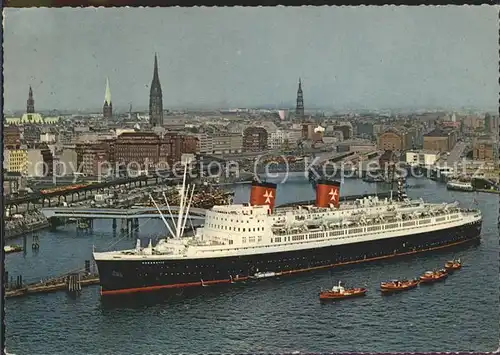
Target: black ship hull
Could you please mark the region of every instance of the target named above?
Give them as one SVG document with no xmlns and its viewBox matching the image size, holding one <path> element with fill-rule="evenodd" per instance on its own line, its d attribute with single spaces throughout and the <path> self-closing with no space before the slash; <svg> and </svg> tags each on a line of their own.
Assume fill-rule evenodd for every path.
<svg viewBox="0 0 500 355">
<path fill-rule="evenodd" d="M 285 275 L 357 263 L 384 259 L 394 257 L 434 251 L 448 247 L 480 242 L 481 222 L 477 222 L 439 231 L 394 238 L 303 250 L 298 251 L 223 257 L 219 258 L 164 260 L 148 261 L 144 260 L 130 261 L 96 260 L 99 272 L 102 295 L 120 294 L 172 288 L 182 288 L 236 282 L 247 279 L 258 273 L 272 272 L 278 275 Z"/>
</svg>

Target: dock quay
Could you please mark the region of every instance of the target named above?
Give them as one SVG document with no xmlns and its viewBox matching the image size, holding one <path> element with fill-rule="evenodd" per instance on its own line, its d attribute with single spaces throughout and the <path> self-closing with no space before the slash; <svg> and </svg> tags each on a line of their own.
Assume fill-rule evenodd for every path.
<svg viewBox="0 0 500 355">
<path fill-rule="evenodd" d="M 5 294 L 5 298 L 18 297 L 33 294 L 48 293 L 58 291 L 62 291 L 66 290 L 71 292 L 77 289 L 70 289 L 74 286 L 66 280 L 60 280 L 44 283 L 39 283 L 27 285 L 20 288 L 10 289 L 11 288 L 6 289 Z M 81 287 L 99 284 L 99 279 L 98 275 L 89 275 L 88 277 L 81 279 L 78 283 Z"/>
<path fill-rule="evenodd" d="M 497 190 L 493 189 L 476 189 L 476 192 L 491 193 L 496 194 L 500 194 L 500 190 L 496 189 Z"/>
<path fill-rule="evenodd" d="M 46 220 L 44 220 L 39 222 L 13 229 L 6 229 L 5 234 L 5 239 L 7 240 L 16 238 L 33 232 L 40 231 L 46 229 L 50 227 L 50 223 Z"/>
<path fill-rule="evenodd" d="M 5 298 L 9 298 L 18 297 L 36 294 L 44 294 L 59 291 L 64 291 L 74 295 L 80 293 L 83 287 L 99 284 L 99 277 L 97 273 L 90 270 L 90 262 L 88 259 L 85 263 L 85 270 L 81 270 L 76 272 L 71 272 L 61 276 L 29 284 L 23 284 L 22 276 L 17 276 L 15 282 L 12 277 L 9 283 L 9 273 L 6 271 L 4 276 L 6 281 L 5 292 Z"/>
</svg>

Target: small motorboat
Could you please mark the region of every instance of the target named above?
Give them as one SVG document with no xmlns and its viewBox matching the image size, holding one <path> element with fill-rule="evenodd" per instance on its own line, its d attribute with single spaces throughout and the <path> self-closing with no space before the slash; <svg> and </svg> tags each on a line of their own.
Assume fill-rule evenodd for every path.
<svg viewBox="0 0 500 355">
<path fill-rule="evenodd" d="M 339 280 L 338 286 L 334 286 L 329 290 L 324 290 L 320 291 L 319 297 L 321 301 L 331 300 L 335 300 L 349 298 L 363 296 L 366 294 L 367 290 L 366 288 L 349 288 L 347 289 L 342 286 Z"/>
<path fill-rule="evenodd" d="M 420 282 L 423 283 L 432 283 L 446 279 L 448 276 L 448 272 L 444 269 L 440 269 L 442 270 L 433 271 L 429 271 L 425 272 L 421 277 L 420 275 Z"/>
<path fill-rule="evenodd" d="M 419 285 L 420 281 L 419 279 L 413 279 L 411 280 L 393 280 L 385 282 L 381 282 L 380 288 L 383 293 L 387 293 L 404 291 L 409 290 L 415 288 Z"/>
<path fill-rule="evenodd" d="M 448 261 L 445 263 L 445 267 L 446 271 L 451 272 L 452 272 L 461 268 L 462 266 L 461 260 L 460 259 Z"/>
<path fill-rule="evenodd" d="M 16 252 L 20 252 L 24 250 L 23 249 L 21 246 L 17 245 L 8 245 L 4 246 L 4 252 L 7 254 Z"/>
</svg>

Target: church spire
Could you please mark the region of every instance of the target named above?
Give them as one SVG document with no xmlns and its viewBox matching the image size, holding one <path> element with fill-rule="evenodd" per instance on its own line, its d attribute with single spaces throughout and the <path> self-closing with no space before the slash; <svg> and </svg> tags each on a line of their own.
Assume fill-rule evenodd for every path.
<svg viewBox="0 0 500 355">
<path fill-rule="evenodd" d="M 159 82 L 158 66 L 157 57 L 157 53 L 155 53 L 154 60 L 154 67 L 153 80 L 157 80 Z"/>
<path fill-rule="evenodd" d="M 35 113 L 34 108 L 34 101 L 32 88 L 33 87 L 29 86 L 29 96 L 27 102 L 27 108 L 26 113 Z"/>
<path fill-rule="evenodd" d="M 162 91 L 158 71 L 158 66 L 157 55 L 155 52 L 154 63 L 154 70 L 153 77 L 150 88 L 149 113 L 150 124 L 153 126 L 163 126 L 163 112 Z"/>
<path fill-rule="evenodd" d="M 112 105 L 110 87 L 109 82 L 109 78 L 106 78 L 106 82 L 105 97 L 103 108 L 103 115 L 104 119 L 110 119 L 112 116 Z"/>
<path fill-rule="evenodd" d="M 299 83 L 297 93 L 296 107 L 296 111 L 295 114 L 296 118 L 303 119 L 304 117 L 304 108 L 303 95 L 301 83 L 301 79 L 299 76 Z"/>
<path fill-rule="evenodd" d="M 109 106 L 111 103 L 111 95 L 109 82 L 109 78 L 107 76 L 106 81 L 105 98 L 105 104 L 106 102 Z"/>
</svg>

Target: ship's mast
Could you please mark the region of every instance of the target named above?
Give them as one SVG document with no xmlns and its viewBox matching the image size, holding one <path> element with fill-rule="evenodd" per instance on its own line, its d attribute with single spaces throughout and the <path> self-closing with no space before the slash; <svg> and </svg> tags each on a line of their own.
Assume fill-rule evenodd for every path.
<svg viewBox="0 0 500 355">
<path fill-rule="evenodd" d="M 165 194 L 165 192 L 163 192 L 163 196 L 169 213 L 171 220 L 173 226 L 175 226 L 175 222 L 172 211 L 168 202 L 168 200 Z"/>
<path fill-rule="evenodd" d="M 180 193 L 180 202 L 179 211 L 176 230 L 177 234 L 176 233 L 176 237 L 178 240 L 181 236 L 180 232 L 181 232 L 182 219 L 184 215 L 184 206 L 185 200 L 186 186 L 187 166 L 187 162 L 184 163 L 184 168 L 183 181 Z"/>
<path fill-rule="evenodd" d="M 150 193 L 149 196 L 151 200 L 155 206 L 161 217 L 164 223 L 168 229 L 172 237 L 174 238 L 176 234 L 175 234 L 170 226 L 166 220 L 163 214 L 159 208 L 155 201 L 151 195 Z M 170 213 L 171 215 L 171 212 Z"/>
<path fill-rule="evenodd" d="M 189 201 L 187 206 L 182 227 L 180 234 L 182 236 L 184 233 L 186 223 L 189 215 L 189 211 L 194 193 L 195 185 L 193 184 L 191 191 L 191 193 L 189 197 Z M 189 190 L 187 192 L 189 195 Z"/>
</svg>

